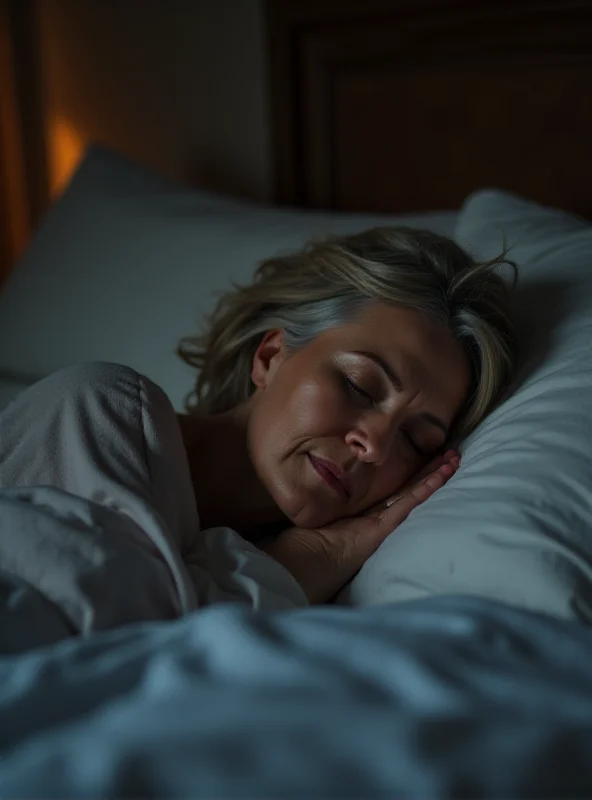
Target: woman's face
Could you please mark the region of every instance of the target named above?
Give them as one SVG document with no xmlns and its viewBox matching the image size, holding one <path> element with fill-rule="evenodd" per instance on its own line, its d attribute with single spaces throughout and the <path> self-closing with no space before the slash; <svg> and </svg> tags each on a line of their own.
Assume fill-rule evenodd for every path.
<svg viewBox="0 0 592 800">
<path fill-rule="evenodd" d="M 283 513 L 297 526 L 310 528 L 324 525 L 338 518 L 358 514 L 394 493 L 446 443 L 447 431 L 467 398 L 470 386 L 470 367 L 464 351 L 449 333 L 437 329 L 416 312 L 403 308 L 376 304 L 365 309 L 352 323 L 326 331 L 304 348 L 294 353 L 286 353 L 282 331 L 267 332 L 254 357 L 252 376 L 256 389 L 249 401 L 248 443 L 252 460 L 261 481 Z"/>
</svg>

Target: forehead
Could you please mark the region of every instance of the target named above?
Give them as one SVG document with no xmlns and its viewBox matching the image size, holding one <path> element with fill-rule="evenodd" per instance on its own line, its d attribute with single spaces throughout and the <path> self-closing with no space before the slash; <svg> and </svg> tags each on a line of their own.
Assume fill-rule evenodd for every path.
<svg viewBox="0 0 592 800">
<path fill-rule="evenodd" d="M 402 307 L 374 304 L 364 309 L 353 322 L 328 332 L 327 344 L 330 348 L 344 352 L 369 351 L 386 361 L 401 380 L 405 386 L 414 391 L 421 391 L 430 402 L 438 406 L 438 411 L 452 419 L 465 401 L 470 390 L 471 380 L 470 364 L 465 350 L 449 331 L 439 328 L 418 312 Z"/>
</svg>

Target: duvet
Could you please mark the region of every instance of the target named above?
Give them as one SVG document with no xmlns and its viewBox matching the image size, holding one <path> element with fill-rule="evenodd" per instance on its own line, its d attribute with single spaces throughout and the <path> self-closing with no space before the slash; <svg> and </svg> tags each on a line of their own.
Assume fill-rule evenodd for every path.
<svg viewBox="0 0 592 800">
<path fill-rule="evenodd" d="M 77 637 L 0 659 L 0 796 L 15 798 L 122 797 L 187 798 L 556 797 L 591 796 L 592 788 L 592 630 L 479 598 L 451 596 L 363 609 L 321 607 L 262 613 L 234 604 L 212 605 L 170 622 L 137 623 L 86 638 Z M 1 614 L 4 633 L 20 605 L 11 602 L 19 587 L 4 590 Z M 26 625 L 26 608 L 20 607 L 20 626 Z"/>
</svg>

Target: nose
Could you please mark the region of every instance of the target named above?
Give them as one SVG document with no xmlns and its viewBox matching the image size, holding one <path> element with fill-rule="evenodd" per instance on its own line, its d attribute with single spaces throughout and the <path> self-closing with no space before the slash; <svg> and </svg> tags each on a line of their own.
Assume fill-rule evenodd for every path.
<svg viewBox="0 0 592 800">
<path fill-rule="evenodd" d="M 374 464 L 379 466 L 387 460 L 391 450 L 394 438 L 397 433 L 399 425 L 399 419 L 385 414 L 372 413 L 367 415 L 345 435 L 345 441 L 361 461 Z"/>
</svg>

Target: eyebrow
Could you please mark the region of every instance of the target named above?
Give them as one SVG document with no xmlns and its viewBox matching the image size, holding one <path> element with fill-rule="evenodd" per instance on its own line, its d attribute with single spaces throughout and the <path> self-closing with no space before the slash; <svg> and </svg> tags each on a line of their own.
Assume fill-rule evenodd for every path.
<svg viewBox="0 0 592 800">
<path fill-rule="evenodd" d="M 403 391 L 403 384 L 399 376 L 395 373 L 390 365 L 382 358 L 376 354 L 370 351 L 353 351 L 357 354 L 368 358 L 377 364 L 384 372 L 397 391 Z M 429 412 L 421 412 L 418 417 L 442 430 L 447 436 L 449 433 L 449 426 L 439 417 Z"/>
</svg>

